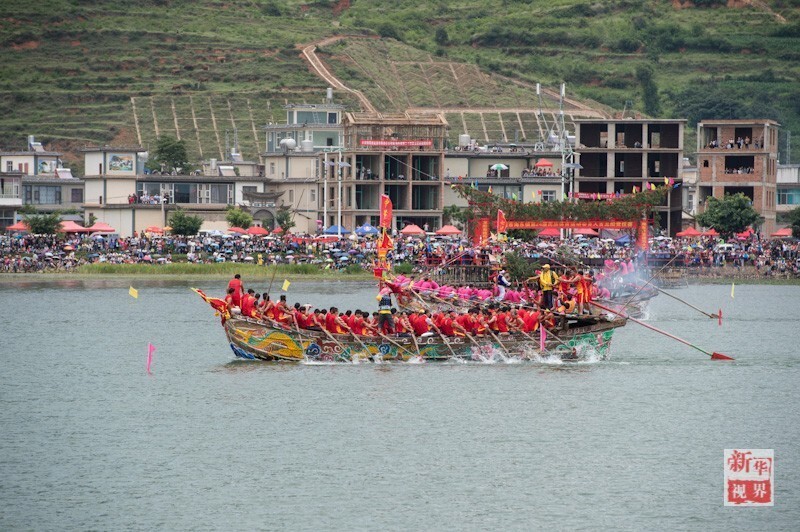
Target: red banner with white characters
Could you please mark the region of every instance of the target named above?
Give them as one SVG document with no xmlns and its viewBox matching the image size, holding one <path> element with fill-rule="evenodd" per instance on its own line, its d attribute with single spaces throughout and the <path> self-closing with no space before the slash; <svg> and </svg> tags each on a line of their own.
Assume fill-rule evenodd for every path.
<svg viewBox="0 0 800 532">
<path fill-rule="evenodd" d="M 433 141 L 429 139 L 411 140 L 384 140 L 362 139 L 359 142 L 361 146 L 384 147 L 429 147 L 433 145 Z"/>
</svg>

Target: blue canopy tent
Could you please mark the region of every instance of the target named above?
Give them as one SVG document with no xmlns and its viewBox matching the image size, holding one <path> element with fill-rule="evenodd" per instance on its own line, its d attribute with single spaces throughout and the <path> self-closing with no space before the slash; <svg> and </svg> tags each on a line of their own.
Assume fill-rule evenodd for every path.
<svg viewBox="0 0 800 532">
<path fill-rule="evenodd" d="M 631 242 L 631 238 L 629 234 L 625 234 L 614 240 L 615 244 L 619 245 L 623 245 L 628 244 Z"/>
<path fill-rule="evenodd" d="M 374 235 L 379 234 L 379 230 L 373 226 L 367 223 L 362 226 L 356 228 L 355 233 L 360 236 L 369 235 Z"/>
<path fill-rule="evenodd" d="M 335 235 L 340 234 L 344 235 L 350 233 L 350 231 L 343 227 L 336 225 L 334 225 L 327 228 L 324 232 L 324 234 L 331 235 Z"/>
</svg>

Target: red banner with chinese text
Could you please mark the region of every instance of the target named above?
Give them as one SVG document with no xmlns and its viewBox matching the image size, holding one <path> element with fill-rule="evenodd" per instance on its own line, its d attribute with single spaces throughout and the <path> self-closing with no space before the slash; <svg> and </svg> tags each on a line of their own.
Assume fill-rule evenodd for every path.
<svg viewBox="0 0 800 532">
<path fill-rule="evenodd" d="M 638 221 L 636 236 L 636 247 L 638 250 L 645 251 L 648 249 L 648 224 L 647 219 L 644 218 Z"/>
<path fill-rule="evenodd" d="M 472 239 L 474 245 L 482 245 L 488 241 L 490 233 L 490 218 L 480 218 L 474 221 L 475 224 L 473 232 Z"/>
<path fill-rule="evenodd" d="M 380 197 L 380 221 L 379 226 L 387 229 L 391 229 L 393 208 L 391 200 L 389 196 L 382 194 Z"/>
<path fill-rule="evenodd" d="M 593 228 L 618 229 L 630 229 L 635 227 L 636 222 L 625 220 L 591 219 L 586 220 L 513 220 L 507 221 L 507 229 L 533 229 L 554 228 L 575 229 L 588 227 Z"/>
<path fill-rule="evenodd" d="M 411 140 L 384 140 L 362 139 L 359 141 L 361 146 L 390 147 L 418 147 L 420 146 L 429 147 L 433 145 L 433 141 L 429 139 Z"/>
</svg>

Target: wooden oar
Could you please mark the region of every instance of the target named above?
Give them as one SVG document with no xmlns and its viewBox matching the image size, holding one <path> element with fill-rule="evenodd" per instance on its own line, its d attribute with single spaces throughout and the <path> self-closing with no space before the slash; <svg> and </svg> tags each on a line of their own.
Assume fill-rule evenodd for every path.
<svg viewBox="0 0 800 532">
<path fill-rule="evenodd" d="M 486 329 L 490 334 L 498 343 L 504 351 L 508 354 L 510 354 L 510 352 L 506 346 L 502 343 L 497 335 L 488 327 Z"/>
<path fill-rule="evenodd" d="M 649 284 L 654 288 L 661 293 L 682 303 L 697 311 L 710 318 L 715 319 L 721 319 L 720 314 L 714 314 L 706 312 L 699 308 L 669 293 L 657 286 L 648 281 L 644 284 Z"/>
<path fill-rule="evenodd" d="M 346 349 L 345 346 L 340 342 L 323 326 L 321 329 L 327 336 L 330 339 L 341 348 L 343 353 Z"/>
<path fill-rule="evenodd" d="M 360 339 L 356 333 L 354 333 L 351 329 L 350 333 L 353 337 L 362 347 L 368 356 L 369 355 L 370 355 L 369 349 L 368 348 Z"/>
<path fill-rule="evenodd" d="M 447 346 L 451 353 L 454 358 L 458 358 L 455 352 L 449 342 L 445 334 L 443 334 L 439 328 L 434 324 L 432 322 L 432 325 L 434 329 L 439 335 L 442 339 L 446 346 Z"/>
<path fill-rule="evenodd" d="M 295 326 L 295 328 L 300 339 L 301 343 L 302 350 L 304 355 L 307 348 L 308 347 L 303 347 L 303 342 L 305 342 L 306 341 L 300 331 L 299 325 L 294 315 L 292 315 L 292 319 Z M 310 346 L 310 341 L 309 344 Z"/>
<path fill-rule="evenodd" d="M 695 349 L 711 357 L 712 360 L 735 360 L 733 358 L 718 352 L 709 352 L 699 347 L 694 345 L 689 342 L 646 323 L 628 316 L 624 313 L 618 312 L 594 302 L 590 302 L 591 304 L 596 306 L 601 309 L 632 321 L 647 328 L 659 333 Z"/>
<path fill-rule="evenodd" d="M 402 349 L 411 356 L 419 356 L 419 351 L 417 347 L 417 355 L 416 355 L 407 349 L 399 343 L 394 341 L 386 335 L 383 334 L 379 332 L 377 334 L 382 338 L 398 347 L 398 348 Z M 413 339 L 413 334 L 412 337 Z"/>
</svg>

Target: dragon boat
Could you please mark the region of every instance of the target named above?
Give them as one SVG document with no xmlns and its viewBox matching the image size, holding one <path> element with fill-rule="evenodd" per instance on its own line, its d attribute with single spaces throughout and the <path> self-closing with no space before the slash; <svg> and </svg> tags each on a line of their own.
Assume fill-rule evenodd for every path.
<svg viewBox="0 0 800 532">
<path fill-rule="evenodd" d="M 234 355 L 242 359 L 296 362 L 310 360 L 341 362 L 351 362 L 359 360 L 393 360 L 406 361 L 416 357 L 428 361 L 444 361 L 452 359 L 471 360 L 485 360 L 496 355 L 536 360 L 545 357 L 557 357 L 564 361 L 580 361 L 592 356 L 602 359 L 609 357 L 612 336 L 615 329 L 626 324 L 626 319 L 601 316 L 583 316 L 557 315 L 557 325 L 546 333 L 542 352 L 538 331 L 534 336 L 517 332 L 500 336 L 473 337 L 436 335 L 419 337 L 390 335 L 374 336 L 356 336 L 348 334 L 335 334 L 324 331 L 293 328 L 274 322 L 228 314 L 222 300 L 208 297 L 199 290 L 194 290 L 220 315 L 225 336 Z"/>
</svg>

